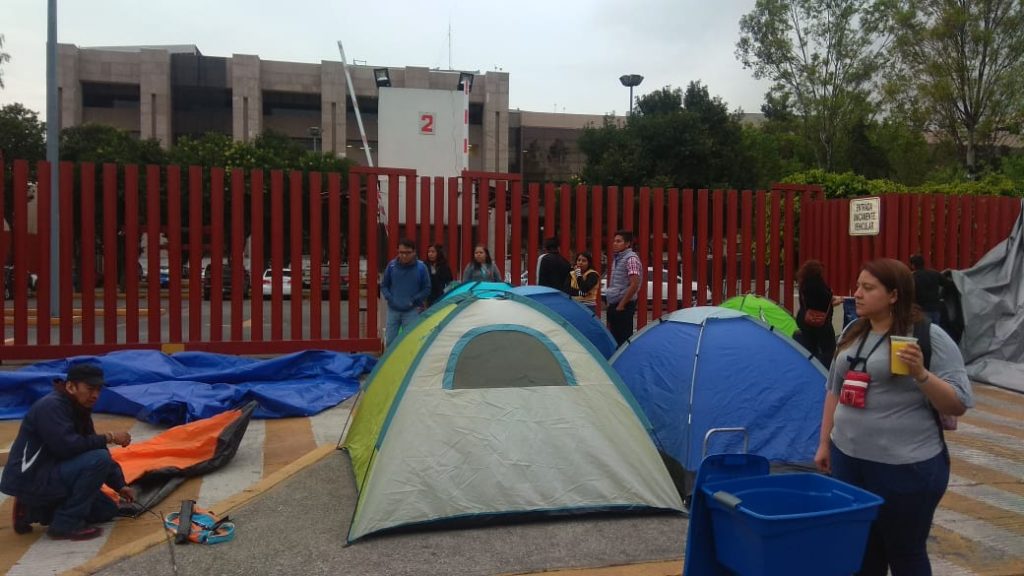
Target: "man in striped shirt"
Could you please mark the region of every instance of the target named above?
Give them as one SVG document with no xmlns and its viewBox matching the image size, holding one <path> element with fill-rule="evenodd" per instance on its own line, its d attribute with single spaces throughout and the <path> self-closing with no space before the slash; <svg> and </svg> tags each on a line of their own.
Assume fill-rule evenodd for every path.
<svg viewBox="0 0 1024 576">
<path fill-rule="evenodd" d="M 634 317 L 636 309 L 636 299 L 640 288 L 643 266 L 638 255 L 632 250 L 633 240 L 632 231 L 620 230 L 613 236 L 612 246 L 614 257 L 609 274 L 605 295 L 608 304 L 607 321 L 609 329 L 619 346 L 632 335 L 634 330 Z"/>
</svg>

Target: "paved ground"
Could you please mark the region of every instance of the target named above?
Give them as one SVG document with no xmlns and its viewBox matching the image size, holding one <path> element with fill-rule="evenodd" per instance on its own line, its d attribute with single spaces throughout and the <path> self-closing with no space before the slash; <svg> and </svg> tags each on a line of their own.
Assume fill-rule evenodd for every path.
<svg viewBox="0 0 1024 576">
<path fill-rule="evenodd" d="M 305 458 L 311 465 L 244 504 L 228 508 L 238 527 L 237 539 L 229 544 L 175 547 L 178 574 L 349 574 L 372 575 L 434 574 L 503 575 L 578 568 L 563 573 L 567 576 L 663 576 L 679 573 L 687 521 L 678 516 L 586 517 L 465 529 L 433 530 L 370 538 L 350 546 L 344 545 L 355 496 L 347 454 L 328 450 L 321 459 Z M 960 430 L 947 435 L 954 465 L 950 488 L 936 516 L 930 547 L 936 574 L 1001 576 L 1024 575 L 1024 395 L 977 385 L 978 408 L 961 420 Z M 213 476 L 187 483 L 167 500 L 168 504 L 197 495 L 201 504 L 237 501 L 249 486 L 288 472 L 301 453 L 335 441 L 347 414 L 346 405 L 311 419 L 256 421 L 232 466 Z M 94 568 L 89 559 L 149 539 L 158 545 L 98 572 L 107 575 L 173 575 L 168 547 L 162 543 L 155 518 L 118 522 L 105 541 L 79 544 L 53 543 L 36 535 L 20 537 L 11 532 L 9 502 L 0 502 L 0 574 L 47 574 L 77 567 Z M 0 423 L 0 448 L 7 442 L 2 433 L 11 423 Z M 140 425 L 111 419 L 135 430 Z"/>
</svg>

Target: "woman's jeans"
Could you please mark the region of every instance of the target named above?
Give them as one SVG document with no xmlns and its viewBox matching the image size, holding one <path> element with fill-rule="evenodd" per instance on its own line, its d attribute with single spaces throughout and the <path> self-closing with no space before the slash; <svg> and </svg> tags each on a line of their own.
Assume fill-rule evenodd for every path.
<svg viewBox="0 0 1024 576">
<path fill-rule="evenodd" d="M 831 465 L 833 477 L 874 493 L 884 499 L 877 518 L 871 526 L 862 566 L 858 574 L 866 576 L 885 576 L 889 567 L 893 576 L 928 576 L 932 574 L 926 546 L 935 510 L 945 491 L 949 480 L 949 458 L 946 449 L 930 459 L 915 463 L 902 465 L 891 465 L 850 457 L 831 444 Z"/>
</svg>

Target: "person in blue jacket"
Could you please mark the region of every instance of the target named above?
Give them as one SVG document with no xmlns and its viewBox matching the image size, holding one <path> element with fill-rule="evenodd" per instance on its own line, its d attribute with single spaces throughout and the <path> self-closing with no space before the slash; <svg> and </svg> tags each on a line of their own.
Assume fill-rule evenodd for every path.
<svg viewBox="0 0 1024 576">
<path fill-rule="evenodd" d="M 389 347 L 398 335 L 400 327 L 406 329 L 414 324 L 424 307 L 431 290 L 430 276 L 425 264 L 417 259 L 415 242 L 409 239 L 401 239 L 398 244 L 397 257 L 390 261 L 385 270 L 381 284 L 381 293 L 387 304 L 387 313 L 385 343 Z"/>
<path fill-rule="evenodd" d="M 91 524 L 109 521 L 117 515 L 118 505 L 100 491 L 104 484 L 117 491 L 122 499 L 131 503 L 135 496 L 134 490 L 127 486 L 120 466 L 113 460 L 106 446 L 110 444 L 129 445 L 132 437 L 126 432 L 96 433 L 91 413 L 105 382 L 102 369 L 94 364 L 77 364 L 70 367 L 64 380 L 55 382 L 53 392 L 35 402 L 23 419 L 0 481 L 0 491 L 14 497 L 13 526 L 16 533 L 25 534 L 32 531 L 32 523 L 49 524 L 47 535 L 56 540 L 88 540 L 101 535 L 102 529 Z"/>
</svg>

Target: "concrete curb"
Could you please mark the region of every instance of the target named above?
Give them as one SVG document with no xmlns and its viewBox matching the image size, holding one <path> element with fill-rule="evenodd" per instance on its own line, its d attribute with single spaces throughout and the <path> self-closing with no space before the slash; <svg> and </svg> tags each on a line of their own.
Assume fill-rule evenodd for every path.
<svg viewBox="0 0 1024 576">
<path fill-rule="evenodd" d="M 223 516 L 258 497 L 289 478 L 338 450 L 335 445 L 330 444 L 317 448 L 263 479 L 253 486 L 209 508 Z M 167 536 L 162 527 L 158 532 L 154 532 L 112 551 L 94 558 L 84 564 L 62 573 L 62 576 L 84 576 L 92 574 L 114 563 L 139 554 L 152 547 L 166 542 Z"/>
</svg>

